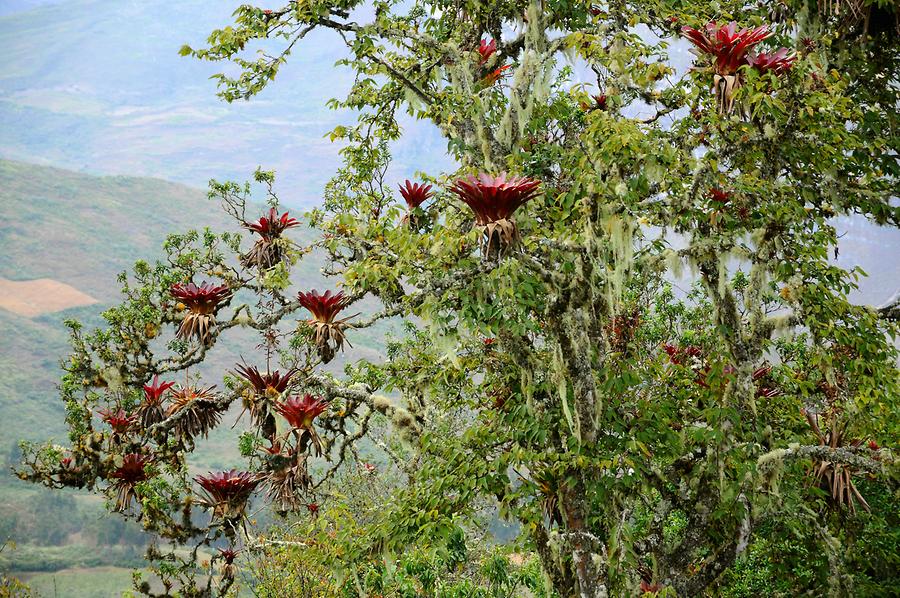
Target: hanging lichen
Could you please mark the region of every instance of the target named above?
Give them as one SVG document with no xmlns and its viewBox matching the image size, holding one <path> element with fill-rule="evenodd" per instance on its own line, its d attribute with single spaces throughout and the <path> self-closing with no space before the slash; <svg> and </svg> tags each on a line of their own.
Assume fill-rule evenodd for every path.
<svg viewBox="0 0 900 598">
<path fill-rule="evenodd" d="M 635 227 L 632 220 L 626 221 L 620 214 L 613 214 L 605 219 L 603 223 L 604 228 L 608 235 L 611 260 L 607 268 L 609 276 L 606 288 L 607 303 L 612 315 L 616 313 L 618 304 L 620 303 L 625 282 L 634 265 L 634 241 Z"/>
<path fill-rule="evenodd" d="M 551 367 L 551 378 L 556 386 L 560 401 L 562 412 L 570 430 L 581 442 L 580 431 L 580 427 L 578 424 L 579 415 L 576 410 L 574 415 L 569 405 L 569 394 L 568 390 L 569 384 L 567 373 L 568 369 L 563 358 L 562 349 L 558 344 L 553 348 L 553 357 Z"/>
</svg>

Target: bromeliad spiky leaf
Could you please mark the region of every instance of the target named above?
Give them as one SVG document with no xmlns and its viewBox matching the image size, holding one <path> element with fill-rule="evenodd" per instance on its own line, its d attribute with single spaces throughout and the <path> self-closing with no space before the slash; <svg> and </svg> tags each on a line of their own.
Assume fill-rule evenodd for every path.
<svg viewBox="0 0 900 598">
<path fill-rule="evenodd" d="M 275 404 L 274 408 L 288 423 L 299 439 L 306 431 L 310 436 L 317 453 L 321 454 L 321 442 L 313 426 L 314 419 L 323 413 L 328 408 L 329 404 L 325 399 L 308 394 L 292 396 L 281 402 Z"/>
<path fill-rule="evenodd" d="M 285 465 L 270 472 L 266 480 L 267 490 L 267 498 L 277 512 L 284 513 L 298 510 L 302 503 L 300 498 L 302 490 L 308 489 L 312 481 L 306 467 L 306 455 L 298 454 Z"/>
<path fill-rule="evenodd" d="M 277 370 L 270 372 L 262 373 L 254 366 L 248 366 L 244 363 L 236 365 L 236 373 L 250 383 L 253 392 L 246 394 L 245 408 L 249 411 L 254 425 L 261 429 L 264 436 L 272 442 L 276 434 L 276 423 L 271 411 L 272 402 L 287 390 L 292 378 L 299 370 L 292 368 L 286 371 L 283 375 Z"/>
<path fill-rule="evenodd" d="M 243 516 L 249 498 L 261 480 L 260 476 L 248 472 L 233 470 L 213 473 L 211 472 L 206 476 L 197 475 L 194 479 L 204 492 L 201 497 L 204 506 L 212 511 L 213 520 L 235 520 Z"/>
<path fill-rule="evenodd" d="M 155 375 L 151 383 L 143 385 L 144 395 L 144 399 L 138 408 L 136 413 L 144 429 L 160 422 L 166 417 L 162 405 L 164 395 L 169 389 L 175 385 L 175 382 L 159 382 L 159 375 Z"/>
<path fill-rule="evenodd" d="M 746 63 L 750 50 L 756 45 L 773 34 L 766 25 L 753 28 L 746 28 L 738 30 L 736 22 L 732 21 L 726 25 L 720 25 L 715 22 L 709 22 L 701 31 L 687 26 L 682 28 L 683 35 L 696 46 L 698 51 L 713 57 L 713 86 L 720 112 L 728 115 L 733 109 L 735 92 L 741 85 L 739 68 Z"/>
<path fill-rule="evenodd" d="M 205 437 L 211 429 L 218 425 L 221 415 L 212 390 L 214 386 L 203 388 L 192 386 L 182 386 L 170 392 L 170 402 L 166 416 L 175 419 L 174 429 L 177 436 L 191 441 L 196 437 L 201 435 Z"/>
<path fill-rule="evenodd" d="M 216 285 L 205 282 L 198 286 L 192 282 L 185 284 L 175 284 L 170 289 L 170 294 L 186 306 L 187 311 L 177 332 L 177 337 L 186 340 L 197 338 L 201 343 L 206 344 L 210 337 L 211 328 L 215 323 L 215 314 L 220 304 L 231 293 L 229 288 L 226 284 Z"/>
<path fill-rule="evenodd" d="M 522 205 L 539 194 L 540 181 L 525 177 L 508 177 L 505 172 L 496 177 L 485 173 L 460 179 L 449 189 L 472 209 L 476 217 L 475 225 L 482 233 L 480 241 L 483 255 L 487 257 L 495 254 L 501 254 L 516 244 L 519 238 L 518 230 L 511 215 Z"/>
<path fill-rule="evenodd" d="M 256 222 L 243 224 L 244 226 L 260 236 L 249 252 L 241 257 L 241 263 L 246 267 L 255 267 L 261 270 L 270 269 L 285 259 L 281 238 L 282 234 L 285 230 L 301 225 L 298 219 L 290 217 L 287 211 L 279 216 L 277 209 L 272 206 L 267 215 L 263 216 Z"/>
<path fill-rule="evenodd" d="M 335 293 L 328 291 L 322 294 L 315 290 L 298 293 L 298 301 L 301 306 L 309 310 L 314 317 L 310 322 L 315 331 L 315 343 L 320 357 L 324 363 L 330 362 L 337 351 L 342 350 L 346 338 L 343 330 L 348 326 L 347 322 L 357 314 L 345 317 L 339 320 L 335 319 L 336 315 L 350 303 L 350 298 L 345 296 L 342 291 Z"/>
<path fill-rule="evenodd" d="M 855 513 L 855 503 L 857 502 L 869 513 L 870 507 L 853 482 L 854 469 L 850 465 L 824 460 L 815 460 L 812 473 L 814 480 L 819 487 L 828 494 L 831 501 L 835 505 L 848 507 L 851 513 Z M 825 419 L 825 423 L 829 424 L 827 431 L 823 432 L 820 423 L 821 418 L 819 414 L 804 410 L 804 414 L 810 426 L 816 435 L 820 446 L 824 446 L 834 449 L 845 447 L 856 448 L 863 444 L 863 440 L 847 440 L 846 435 L 845 425 L 837 421 L 835 415 L 832 411 Z"/>
<path fill-rule="evenodd" d="M 773 53 L 769 53 L 761 52 L 755 55 L 748 57 L 747 62 L 750 66 L 762 73 L 771 72 L 777 75 L 791 69 L 796 58 L 796 54 L 787 48 L 781 48 Z"/>
<path fill-rule="evenodd" d="M 109 424 L 115 434 L 122 434 L 127 432 L 134 424 L 138 418 L 138 414 L 128 414 L 124 409 L 120 408 L 114 411 L 110 409 L 100 410 L 98 413 L 103 421 Z"/>
<path fill-rule="evenodd" d="M 149 456 L 138 453 L 130 453 L 122 456 L 122 463 L 114 470 L 109 475 L 117 495 L 115 510 L 125 512 L 135 494 L 135 488 L 137 484 L 148 479 L 146 467 L 150 461 Z"/>
</svg>

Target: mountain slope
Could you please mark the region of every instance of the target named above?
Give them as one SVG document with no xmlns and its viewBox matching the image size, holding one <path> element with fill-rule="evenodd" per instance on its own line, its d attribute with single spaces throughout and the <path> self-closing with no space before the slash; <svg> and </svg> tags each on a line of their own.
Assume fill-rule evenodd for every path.
<svg viewBox="0 0 900 598">
<path fill-rule="evenodd" d="M 317 204 L 324 186 L 335 170 L 338 146 L 323 137 L 337 124 L 355 121 L 354 114 L 326 110 L 326 101 L 343 95 L 353 80 L 349 70 L 333 66 L 344 54 L 344 46 L 331 31 L 311 32 L 279 75 L 277 83 L 250 102 L 223 103 L 215 97 L 215 85 L 208 77 L 224 67 L 177 55 L 183 43 L 201 47 L 210 30 L 228 25 L 237 1 L 213 2 L 190 0 L 175 3 L 158 0 L 72 0 L 0 17 L 0 137 L 0 156 L 90 172 L 159 177 L 202 187 L 209 178 L 244 179 L 258 166 L 279 171 L 287 205 Z M 432 125 L 410 120 L 405 125 L 411 137 L 394 146 L 396 179 L 445 164 L 445 145 Z"/>
<path fill-rule="evenodd" d="M 129 270 L 137 259 L 152 261 L 163 257 L 162 245 L 168 233 L 208 227 L 215 231 L 237 231 L 239 226 L 199 190 L 160 180 L 130 177 L 96 177 L 55 168 L 0 160 L 0 218 L 5 223 L 0 232 L 0 279 L 19 281 L 47 279 L 64 283 L 96 299 L 99 303 L 27 318 L 0 307 L 0 437 L 11 444 L 19 437 L 33 438 L 62 433 L 62 417 L 47 415 L 34 421 L 14 423 L 7 408 L 30 396 L 45 410 L 54 410 L 53 386 L 59 375 L 58 361 L 65 357 L 66 341 L 63 320 L 72 316 L 87 320 L 89 324 L 101 324 L 99 313 L 119 299 L 118 273 Z M 229 367 L 240 353 L 252 360 L 254 347 L 259 341 L 252 334 L 236 331 L 210 352 L 210 360 L 215 366 Z M 336 358 L 333 369 L 340 369 L 347 359 L 378 358 L 386 325 L 353 332 L 353 350 Z M 295 267 L 292 279 L 307 288 L 331 288 L 336 283 L 321 276 L 322 258 L 313 253 Z M 301 245 L 310 242 L 315 232 L 302 227 L 290 230 L 289 236 Z M 362 311 L 373 308 L 372 304 L 363 304 Z"/>
<path fill-rule="evenodd" d="M 96 299 L 98 303 L 28 317 L 0 308 L 0 544 L 9 536 L 22 546 L 0 556 L 0 570 L 130 564 L 140 552 L 143 536 L 116 517 L 107 516 L 98 498 L 82 493 L 49 492 L 11 478 L 8 468 L 16 462 L 18 440 L 43 441 L 54 438 L 65 444 L 64 413 L 55 388 L 69 347 L 63 319 L 76 318 L 91 326 L 102 325 L 100 313 L 118 300 L 117 273 L 128 270 L 137 258 L 152 261 L 162 257 L 162 243 L 168 233 L 209 226 L 214 230 L 237 230 L 237 226 L 202 191 L 159 180 L 129 177 L 96 177 L 55 168 L 0 160 L 0 247 L 0 279 L 27 281 L 41 278 L 62 282 Z M 225 415 L 223 425 L 200 444 L 191 464 L 194 469 L 232 468 L 240 464 L 235 441 L 242 427 L 231 429 L 237 411 Z M 253 364 L 259 337 L 236 329 L 209 353 L 209 367 L 199 370 L 208 384 L 221 384 L 221 374 L 243 356 Z M 378 359 L 388 324 L 373 329 L 352 331 L 353 347 L 330 364 L 337 371 L 348 361 L 361 358 Z M 313 254 L 296 267 L 293 279 L 310 288 L 331 288 L 334 284 L 321 276 L 322 259 Z M 309 242 L 314 231 L 299 227 L 288 234 L 299 243 Z M 13 285 L 1 285 L 0 294 L 17 288 Z M 99 569 L 96 575 L 109 575 Z"/>
</svg>

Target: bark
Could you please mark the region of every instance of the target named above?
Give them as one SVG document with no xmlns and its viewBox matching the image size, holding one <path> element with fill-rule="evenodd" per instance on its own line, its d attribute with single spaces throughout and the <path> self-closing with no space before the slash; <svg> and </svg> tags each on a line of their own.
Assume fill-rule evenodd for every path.
<svg viewBox="0 0 900 598">
<path fill-rule="evenodd" d="M 884 318 L 890 321 L 896 322 L 900 322 L 900 291 L 897 291 L 890 299 L 881 306 L 878 309 L 879 314 Z"/>
<path fill-rule="evenodd" d="M 569 568 L 565 566 L 563 561 L 555 555 L 546 530 L 542 525 L 537 525 L 531 533 L 535 548 L 541 562 L 542 567 L 549 577 L 552 585 L 563 597 L 576 596 L 576 583 Z"/>
<path fill-rule="evenodd" d="M 573 489 L 561 491 L 562 501 L 561 507 L 566 522 L 565 545 L 571 548 L 574 569 L 577 582 L 577 597 L 582 598 L 605 598 L 608 594 L 604 576 L 594 561 L 594 546 L 596 537 L 591 532 L 587 522 L 588 507 L 584 485 L 580 482 Z"/>
</svg>

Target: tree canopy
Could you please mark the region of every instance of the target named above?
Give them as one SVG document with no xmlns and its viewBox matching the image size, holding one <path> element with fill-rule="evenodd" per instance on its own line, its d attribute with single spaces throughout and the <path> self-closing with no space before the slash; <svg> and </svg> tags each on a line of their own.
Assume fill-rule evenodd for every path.
<svg viewBox="0 0 900 598">
<path fill-rule="evenodd" d="M 236 231 L 173 233 L 165 247 L 167 259 L 122 275 L 123 303 L 105 312 L 108 328 L 89 331 L 70 321 L 73 349 L 60 387 L 71 445 L 25 445 L 20 477 L 54 487 L 85 487 L 109 496 L 111 509 L 138 520 L 161 541 L 149 551 L 166 595 L 222 595 L 243 568 L 260 595 L 608 596 L 794 593 L 881 595 L 895 590 L 898 566 L 896 445 L 898 440 L 897 305 L 857 306 L 849 298 L 863 272 L 835 266 L 836 217 L 854 215 L 885 226 L 898 226 L 898 10 L 894 3 L 877 0 L 752 2 L 515 0 L 412 1 L 302 0 L 277 8 L 239 7 L 233 24 L 211 33 L 206 48 L 183 48 L 182 54 L 231 64 L 217 80 L 224 101 L 250 100 L 268 85 L 313 29 L 329 29 L 349 53 L 339 66 L 356 73 L 350 93 L 331 104 L 355 112 L 358 120 L 332 130 L 342 158 L 319 206 L 299 220 L 279 207 L 274 173 L 258 170 L 268 209 L 258 218 L 249 185 L 212 182 L 210 192 L 236 220 Z M 457 167 L 453 172 L 420 172 L 416 181 L 392 181 L 390 144 L 403 136 L 402 118 L 430 121 L 440 132 Z M 227 408 L 241 404 L 249 414 L 235 439 L 243 459 L 228 472 L 188 473 L 195 440 L 220 424 Z M 188 372 L 239 327 L 259 332 L 260 346 L 241 348 L 248 361 L 208 382 Z M 354 332 L 388 319 L 403 321 L 403 333 L 387 340 L 383 360 L 353 359 Z M 310 254 L 325 255 L 332 287 L 310 290 L 291 270 Z M 295 522 L 279 531 L 257 530 L 247 518 L 252 500 Z M 484 526 L 499 519 L 511 525 L 509 549 L 495 548 Z M 301 221 L 319 231 L 313 245 L 300 247 L 289 238 Z M 675 68 L 671 54 L 694 47 L 691 69 Z M 341 352 L 351 360 L 341 376 L 322 368 Z M 359 457 L 360 445 L 383 455 L 376 464 Z M 197 555 L 215 546 L 211 564 Z M 139 591 L 158 592 L 138 578 Z"/>
</svg>

